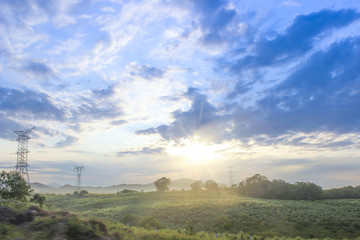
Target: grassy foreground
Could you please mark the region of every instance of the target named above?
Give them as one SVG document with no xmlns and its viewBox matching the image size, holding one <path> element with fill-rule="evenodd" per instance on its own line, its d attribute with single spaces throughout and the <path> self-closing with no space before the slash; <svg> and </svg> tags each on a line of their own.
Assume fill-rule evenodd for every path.
<svg viewBox="0 0 360 240">
<path fill-rule="evenodd" d="M 51 205 L 53 209 L 59 209 L 69 211 L 85 217 L 96 217 L 110 224 L 120 221 L 127 213 L 142 218 L 149 216 L 156 218 L 166 229 L 172 229 L 173 234 L 183 234 L 185 228 L 191 225 L 195 232 L 204 232 L 188 238 L 178 238 L 182 239 L 193 239 L 200 234 L 214 233 L 224 233 L 236 235 L 241 232 L 273 239 L 277 236 L 287 238 L 295 238 L 299 236 L 306 238 L 356 239 L 360 234 L 360 200 L 331 200 L 309 201 L 273 200 L 256 199 L 227 194 L 203 192 L 199 193 L 194 193 L 190 191 L 175 191 L 171 192 L 161 193 L 154 192 L 118 194 L 89 194 L 81 197 L 72 195 L 47 195 L 47 203 Z M 169 230 L 162 230 L 155 233 L 159 235 L 161 231 L 171 231 Z M 198 239 L 211 239 L 209 236 Z M 238 239 L 236 238 L 223 238 L 227 239 Z"/>
</svg>

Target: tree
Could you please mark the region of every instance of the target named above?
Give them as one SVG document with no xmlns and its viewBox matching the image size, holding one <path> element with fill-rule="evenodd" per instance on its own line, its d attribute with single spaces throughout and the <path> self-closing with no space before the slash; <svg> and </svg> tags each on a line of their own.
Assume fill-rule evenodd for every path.
<svg viewBox="0 0 360 240">
<path fill-rule="evenodd" d="M 157 191 L 161 192 L 168 191 L 169 189 L 170 181 L 172 180 L 169 178 L 163 177 L 159 179 L 155 182 L 155 185 L 157 189 Z"/>
<path fill-rule="evenodd" d="M 32 192 L 30 185 L 23 179 L 19 172 L 13 171 L 8 172 L 2 171 L 0 175 L 0 197 L 4 199 L 14 199 L 22 201 L 26 201 L 26 196 L 30 196 Z"/>
<path fill-rule="evenodd" d="M 213 180 L 208 180 L 204 183 L 204 187 L 205 187 L 207 191 L 217 191 L 218 189 L 218 184 Z"/>
<path fill-rule="evenodd" d="M 39 204 L 42 209 L 42 207 L 45 201 L 46 197 L 40 194 L 36 193 L 30 201 L 30 202 L 34 202 Z"/>
<path fill-rule="evenodd" d="M 199 191 L 202 189 L 202 185 L 203 185 L 201 181 L 199 180 L 197 181 L 196 181 L 190 185 L 192 191 L 198 192 Z"/>
<path fill-rule="evenodd" d="M 246 179 L 246 180 L 239 183 L 239 189 L 240 193 L 246 194 L 250 196 L 263 198 L 267 195 L 268 189 L 268 188 L 271 183 L 265 176 L 258 174 L 256 174 L 251 177 L 247 178 Z"/>
<path fill-rule="evenodd" d="M 82 190 L 79 192 L 79 196 L 83 196 L 88 194 L 90 193 L 86 190 Z"/>
</svg>

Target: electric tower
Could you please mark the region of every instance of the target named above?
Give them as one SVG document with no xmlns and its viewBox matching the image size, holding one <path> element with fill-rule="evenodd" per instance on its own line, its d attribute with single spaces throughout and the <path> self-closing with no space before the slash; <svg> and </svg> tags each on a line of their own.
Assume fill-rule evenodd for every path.
<svg viewBox="0 0 360 240">
<path fill-rule="evenodd" d="M 26 180 L 28 184 L 30 184 L 30 180 L 28 172 L 28 166 L 29 166 L 27 162 L 28 160 L 28 152 L 29 154 L 28 145 L 28 140 L 32 138 L 28 135 L 34 128 L 35 127 L 32 128 L 27 130 L 21 131 L 14 131 L 18 136 L 19 137 L 15 140 L 18 142 L 18 148 L 16 154 L 17 154 L 17 158 L 16 171 L 19 172 L 22 177 Z"/>
<path fill-rule="evenodd" d="M 82 186 L 82 182 L 81 178 L 82 174 L 82 170 L 83 172 L 85 168 L 83 165 L 79 166 L 76 165 L 75 169 L 74 169 L 77 173 L 76 187 L 78 192 L 80 193 Z"/>
</svg>

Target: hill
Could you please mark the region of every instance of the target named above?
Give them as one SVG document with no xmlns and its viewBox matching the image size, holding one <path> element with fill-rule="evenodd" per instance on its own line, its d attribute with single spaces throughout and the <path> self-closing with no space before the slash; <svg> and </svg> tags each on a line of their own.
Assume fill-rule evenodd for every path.
<svg viewBox="0 0 360 240">
<path fill-rule="evenodd" d="M 147 184 L 121 184 L 104 187 L 98 186 L 100 187 L 84 186 L 82 189 L 86 190 L 91 193 L 103 194 L 110 193 L 116 193 L 121 191 L 125 189 L 131 190 L 148 192 L 149 191 L 156 191 L 155 183 L 149 183 Z M 38 193 L 61 194 L 72 193 L 76 191 L 76 187 L 72 185 L 68 184 L 61 186 L 57 187 L 49 186 L 36 182 L 31 184 L 32 189 L 34 189 L 34 192 Z M 196 181 L 184 178 L 183 179 L 175 180 L 170 182 L 170 190 L 189 190 L 192 183 Z"/>
</svg>

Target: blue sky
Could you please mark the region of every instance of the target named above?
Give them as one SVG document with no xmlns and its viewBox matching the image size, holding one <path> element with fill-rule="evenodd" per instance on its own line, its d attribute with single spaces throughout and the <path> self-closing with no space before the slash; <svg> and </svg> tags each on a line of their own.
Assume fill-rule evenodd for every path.
<svg viewBox="0 0 360 240">
<path fill-rule="evenodd" d="M 148 183 L 164 176 L 174 179 L 190 178 L 228 183 L 229 167 L 233 167 L 234 182 L 238 182 L 256 173 L 288 181 L 312 181 L 326 188 L 360 184 L 360 2 L 355 0 L 283 1 L 158 0 L 136 1 L 69 0 L 63 1 L 25 0 L 2 0 L 0 6 L 0 169 L 9 171 L 16 163 L 17 145 L 13 131 L 35 127 L 29 145 L 30 180 L 46 183 L 75 184 L 74 165 L 85 164 L 84 185 L 104 186 L 122 183 Z"/>
</svg>

